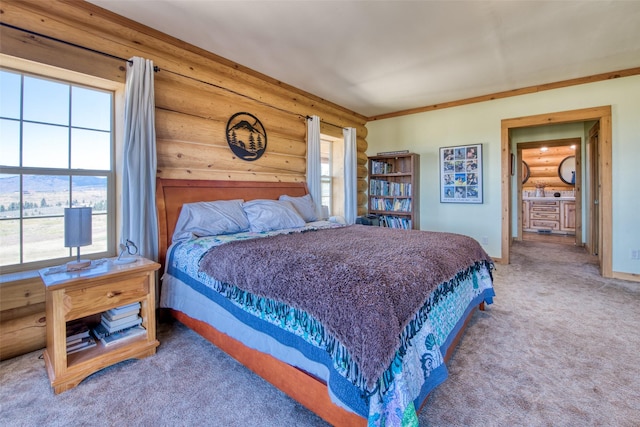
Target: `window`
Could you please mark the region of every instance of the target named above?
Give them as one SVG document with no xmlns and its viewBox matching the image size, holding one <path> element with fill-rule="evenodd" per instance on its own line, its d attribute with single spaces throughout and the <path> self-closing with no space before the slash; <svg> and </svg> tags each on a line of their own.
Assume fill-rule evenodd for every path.
<svg viewBox="0 0 640 427">
<path fill-rule="evenodd" d="M 333 190 L 332 185 L 332 141 L 321 136 L 321 145 L 320 149 L 321 161 L 321 206 L 327 206 L 329 214 L 332 212 L 332 194 Z"/>
<path fill-rule="evenodd" d="M 4 272 L 25 270 L 63 263 L 75 255 L 76 248 L 64 248 L 64 207 L 92 207 L 92 245 L 82 248 L 81 253 L 107 256 L 113 239 L 113 201 L 115 174 L 113 162 L 114 142 L 113 127 L 114 91 L 106 90 L 6 69 L 0 69 L 0 267 Z"/>
<path fill-rule="evenodd" d="M 328 207 L 329 215 L 344 215 L 344 139 L 327 135 L 321 133 L 321 189 L 322 199 L 321 204 Z"/>
</svg>

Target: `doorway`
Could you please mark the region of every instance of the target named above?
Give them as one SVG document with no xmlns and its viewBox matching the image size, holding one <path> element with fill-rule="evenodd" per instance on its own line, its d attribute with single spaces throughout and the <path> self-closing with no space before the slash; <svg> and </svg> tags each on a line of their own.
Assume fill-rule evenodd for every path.
<svg viewBox="0 0 640 427">
<path fill-rule="evenodd" d="M 516 240 L 531 240 L 571 244 L 583 247 L 582 218 L 582 137 L 569 138 L 521 142 L 516 139 L 517 155 L 516 165 L 523 170 L 522 179 L 516 180 L 517 186 L 516 193 L 518 200 L 517 205 L 523 209 L 516 209 L 517 219 L 517 227 Z M 541 186 L 542 200 L 535 196 L 537 186 Z"/>
<path fill-rule="evenodd" d="M 598 190 L 601 185 L 599 179 L 599 164 L 598 160 L 599 154 L 599 123 L 595 123 L 589 131 L 589 135 L 587 145 L 587 159 L 588 171 L 592 174 L 592 178 L 589 180 L 590 186 L 588 205 L 588 214 L 590 218 L 590 227 L 585 246 L 588 252 L 592 255 L 596 255 L 600 258 L 598 251 L 599 245 L 599 236 L 600 222 L 597 208 L 599 203 L 598 196 Z"/>
<path fill-rule="evenodd" d="M 598 182 L 596 193 L 592 196 L 599 202 L 594 207 L 597 211 L 598 222 L 597 229 L 597 250 L 602 277 L 613 277 L 612 262 L 612 174 L 611 165 L 612 151 L 611 106 L 606 106 L 544 114 L 502 120 L 501 125 L 502 207 L 502 245 L 501 262 L 508 263 L 510 259 L 512 228 L 511 213 L 513 201 L 512 196 L 510 130 L 525 127 L 543 126 L 548 124 L 596 121 L 599 127 L 598 138 L 597 168 L 597 175 L 591 179 Z"/>
</svg>

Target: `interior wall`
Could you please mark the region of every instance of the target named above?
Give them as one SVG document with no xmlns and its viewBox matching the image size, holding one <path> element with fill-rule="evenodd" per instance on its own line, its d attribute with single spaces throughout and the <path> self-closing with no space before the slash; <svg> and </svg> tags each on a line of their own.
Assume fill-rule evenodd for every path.
<svg viewBox="0 0 640 427">
<path fill-rule="evenodd" d="M 167 178 L 302 182 L 306 180 L 306 116 L 318 115 L 324 123 L 322 133 L 342 137 L 341 127 L 356 127 L 358 154 L 358 204 L 360 213 L 366 212 L 366 118 L 362 116 L 219 57 L 85 2 L 72 2 L 30 0 L 23 2 L 3 2 L 2 9 L 4 23 L 121 58 L 137 56 L 152 60 L 161 70 L 155 74 L 156 125 L 158 155 L 158 176 Z M 5 27 L 0 27 L 2 42 L 0 49 L 2 53 L 117 81 L 124 82 L 126 74 L 125 62 L 81 49 L 70 45 Z M 249 162 L 236 157 L 226 143 L 226 123 L 232 115 L 239 112 L 247 112 L 256 116 L 267 130 L 267 151 L 260 159 Z"/>
<path fill-rule="evenodd" d="M 613 134 L 612 149 L 613 219 L 612 223 L 613 261 L 613 272 L 640 274 L 640 261 L 631 259 L 631 251 L 639 249 L 640 230 L 636 216 L 640 209 L 640 198 L 628 196 L 635 193 L 635 184 L 628 177 L 634 176 L 640 154 L 638 139 L 640 132 L 640 76 L 632 76 L 495 100 L 375 121 L 367 123 L 369 147 L 367 151 L 370 156 L 380 151 L 408 149 L 421 155 L 420 229 L 456 232 L 469 235 L 480 241 L 491 256 L 499 259 L 502 253 L 501 240 L 501 184 L 502 180 L 501 159 L 501 120 L 540 114 L 608 105 L 612 106 L 612 122 Z M 484 203 L 480 205 L 440 203 L 438 151 L 441 147 L 483 143 Z M 584 129 L 580 127 L 579 137 L 584 138 Z"/>
</svg>

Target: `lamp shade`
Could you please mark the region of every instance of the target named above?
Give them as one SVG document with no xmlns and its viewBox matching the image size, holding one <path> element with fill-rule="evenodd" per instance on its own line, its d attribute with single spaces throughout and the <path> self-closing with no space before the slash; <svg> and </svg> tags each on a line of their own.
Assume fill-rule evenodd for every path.
<svg viewBox="0 0 640 427">
<path fill-rule="evenodd" d="M 82 207 L 78 208 L 64 208 L 64 221 L 65 247 L 74 247 L 87 246 L 92 244 L 92 207 Z"/>
</svg>

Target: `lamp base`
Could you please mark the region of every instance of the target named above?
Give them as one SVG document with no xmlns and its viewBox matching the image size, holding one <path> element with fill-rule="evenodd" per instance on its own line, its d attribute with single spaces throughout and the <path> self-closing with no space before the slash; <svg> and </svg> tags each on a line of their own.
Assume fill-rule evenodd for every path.
<svg viewBox="0 0 640 427">
<path fill-rule="evenodd" d="M 72 261 L 67 263 L 66 266 L 67 271 L 71 271 L 80 270 L 89 267 L 91 264 L 91 260 L 81 260 L 77 261 Z"/>
</svg>

